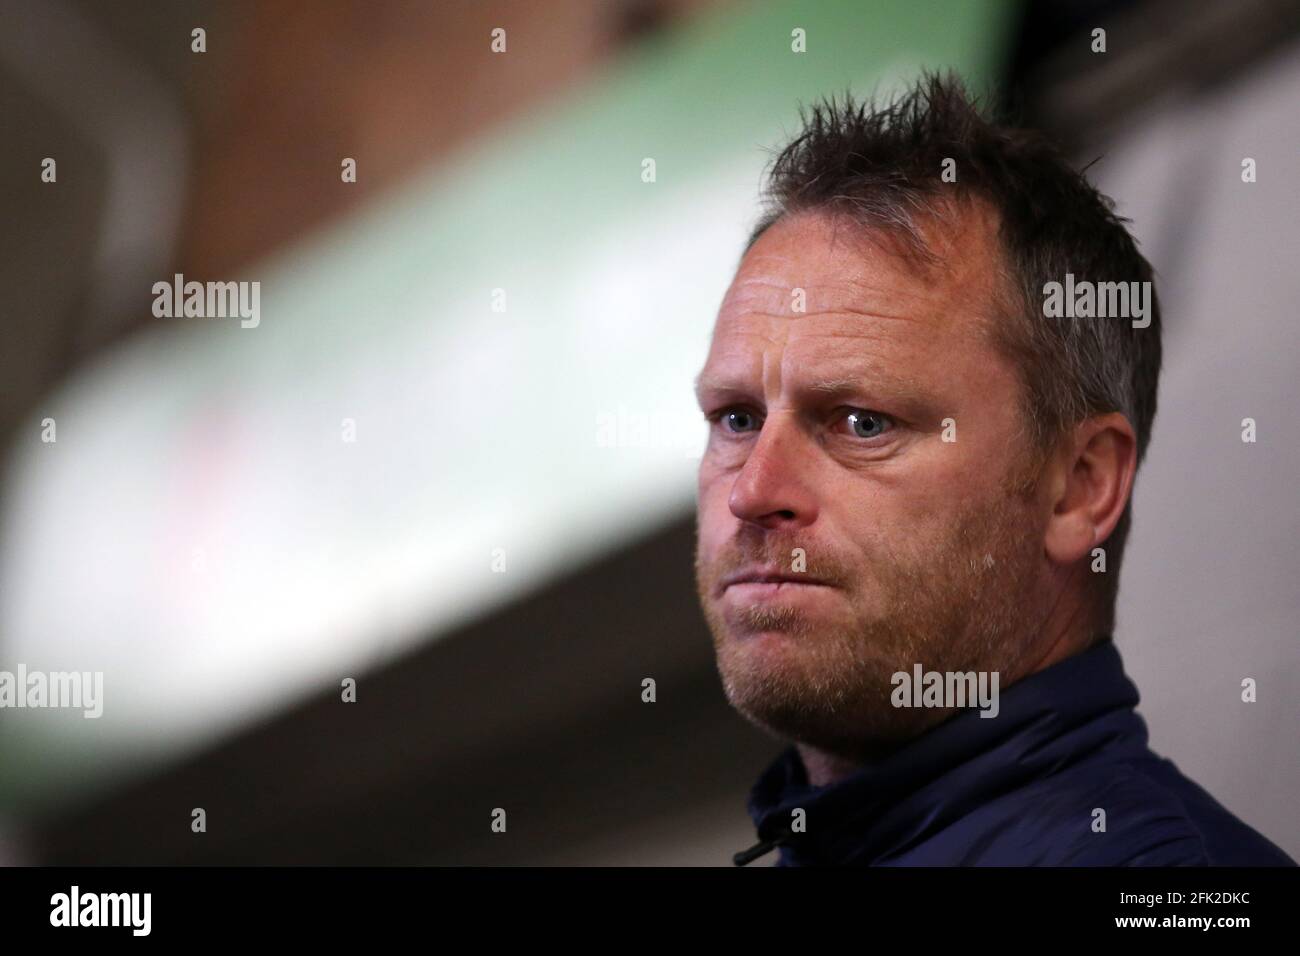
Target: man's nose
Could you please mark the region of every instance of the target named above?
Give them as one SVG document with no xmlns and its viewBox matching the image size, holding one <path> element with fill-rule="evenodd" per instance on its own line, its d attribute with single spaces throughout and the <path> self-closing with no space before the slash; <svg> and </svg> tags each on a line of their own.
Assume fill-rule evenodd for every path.
<svg viewBox="0 0 1300 956">
<path fill-rule="evenodd" d="M 771 414 L 764 423 L 746 461 L 738 473 L 729 498 L 729 508 L 738 519 L 771 529 L 801 527 L 812 523 L 816 517 L 816 500 L 809 480 L 814 449 L 793 414 Z"/>
</svg>

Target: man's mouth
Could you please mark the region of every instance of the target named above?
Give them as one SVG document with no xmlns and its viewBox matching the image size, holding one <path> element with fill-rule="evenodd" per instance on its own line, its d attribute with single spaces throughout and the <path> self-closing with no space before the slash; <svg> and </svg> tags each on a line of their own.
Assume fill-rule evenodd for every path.
<svg viewBox="0 0 1300 956">
<path fill-rule="evenodd" d="M 719 596 L 733 588 L 742 588 L 747 595 L 769 595 L 804 587 L 834 587 L 829 582 L 808 574 L 797 572 L 791 572 L 769 568 L 748 568 L 723 577 L 719 591 Z"/>
</svg>

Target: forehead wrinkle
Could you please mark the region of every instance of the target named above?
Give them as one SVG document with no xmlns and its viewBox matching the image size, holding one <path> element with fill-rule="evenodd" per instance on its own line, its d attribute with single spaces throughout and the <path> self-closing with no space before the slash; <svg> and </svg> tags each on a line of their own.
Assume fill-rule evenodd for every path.
<svg viewBox="0 0 1300 956">
<path fill-rule="evenodd" d="M 930 314 L 889 314 L 860 310 L 803 313 L 795 316 L 753 311 L 747 311 L 721 317 L 718 326 L 725 336 L 736 340 L 755 339 L 783 349 L 794 348 L 811 341 L 834 339 L 876 341 L 901 348 L 910 348 L 916 335 L 939 333 L 952 324 L 951 319 L 940 314 L 937 318 Z M 909 330 L 906 335 L 891 335 L 890 327 Z M 788 320 L 778 327 L 765 320 Z M 815 320 L 796 324 L 791 320 L 796 318 Z M 746 322 L 747 318 L 765 321 Z"/>
<path fill-rule="evenodd" d="M 816 340 L 844 340 L 852 342 L 882 342 L 908 354 L 913 346 L 906 341 L 891 337 L 879 327 L 849 320 L 847 328 L 844 323 L 832 328 L 799 328 L 787 324 L 781 327 L 782 334 L 773 336 L 770 326 L 732 328 L 725 334 L 734 341 L 714 352 L 695 380 L 695 389 L 697 396 L 706 389 L 725 390 L 731 383 L 708 373 L 710 365 L 737 363 L 741 367 L 760 355 L 763 368 L 760 372 L 765 388 L 770 387 L 767 380 L 773 377 L 773 371 L 768 364 L 770 357 L 779 356 L 782 362 L 789 361 L 797 366 L 805 364 L 800 356 L 802 346 Z M 859 376 L 859 385 L 863 376 L 885 377 L 875 371 L 886 360 L 869 352 L 842 354 L 843 360 L 861 362 L 861 370 L 849 367 L 849 371 Z M 756 349 L 739 346 L 737 340 L 756 339 L 764 343 L 764 347 Z M 891 318 L 903 321 L 917 321 L 911 316 L 878 316 L 871 314 L 871 318 Z M 785 318 L 762 313 L 751 313 L 767 318 Z M 839 316 L 843 313 L 817 313 L 818 316 Z M 779 367 L 775 375 L 778 385 L 781 377 Z M 732 317 L 734 323 L 744 315 Z"/>
<path fill-rule="evenodd" d="M 764 350 L 762 359 L 763 363 L 762 383 L 765 394 L 780 394 L 782 376 L 781 373 L 784 362 L 785 348 L 783 343 L 778 355 L 776 350 Z M 772 360 L 775 353 L 775 361 Z"/>
<path fill-rule="evenodd" d="M 785 349 L 778 352 L 763 351 L 760 375 L 763 392 L 779 395 L 779 384 L 788 373 L 792 387 L 802 392 L 830 394 L 882 387 L 918 396 L 929 391 L 914 374 L 901 370 L 897 359 L 871 351 L 849 352 L 810 365 L 796 350 Z M 748 391 L 752 384 L 751 374 L 753 355 L 733 354 L 737 364 L 724 363 L 724 370 L 717 372 L 707 365 L 695 379 L 697 396 L 706 390 L 719 391 Z M 775 370 L 770 364 L 775 361 Z"/>
<path fill-rule="evenodd" d="M 734 283 L 724 298 L 719 311 L 723 314 L 746 315 L 783 318 L 804 318 L 838 314 L 882 318 L 912 319 L 934 309 L 934 293 L 930 288 L 913 289 L 883 286 L 855 279 L 836 281 L 819 281 L 805 284 L 784 282 L 765 277 L 752 277 Z M 794 311 L 794 292 L 797 288 L 803 290 L 804 310 Z"/>
<path fill-rule="evenodd" d="M 890 314 L 861 309 L 846 308 L 844 309 L 829 309 L 795 313 L 791 314 L 747 309 L 730 317 L 736 319 L 748 316 L 783 319 L 796 318 L 833 318 L 843 316 L 852 316 L 864 318 L 909 321 L 918 321 L 925 317 L 911 314 Z M 747 334 L 761 334 L 756 332 Z"/>
</svg>

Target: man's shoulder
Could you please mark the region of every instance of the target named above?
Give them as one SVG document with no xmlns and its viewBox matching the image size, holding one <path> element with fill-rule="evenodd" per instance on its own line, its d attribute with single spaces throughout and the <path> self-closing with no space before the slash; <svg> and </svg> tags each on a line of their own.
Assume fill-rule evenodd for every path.
<svg viewBox="0 0 1300 956">
<path fill-rule="evenodd" d="M 1296 865 L 1283 851 L 1239 819 L 1169 761 L 1150 753 L 1145 757 L 1101 764 L 1085 764 L 1048 776 L 1027 787 L 1006 794 L 975 812 L 995 835 L 972 847 L 971 864 L 1097 866 L 1281 866 Z"/>
</svg>

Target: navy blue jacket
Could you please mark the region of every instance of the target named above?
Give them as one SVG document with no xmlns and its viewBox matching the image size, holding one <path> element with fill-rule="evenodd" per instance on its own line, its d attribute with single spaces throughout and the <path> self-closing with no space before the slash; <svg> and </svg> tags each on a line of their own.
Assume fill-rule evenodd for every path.
<svg viewBox="0 0 1300 956">
<path fill-rule="evenodd" d="M 1058 865 L 1081 866 L 1158 865 L 1296 865 L 1283 851 L 1234 816 L 1170 762 L 1149 750 L 1146 724 L 1134 709 L 1140 697 L 1112 640 L 1106 639 L 1088 650 L 1019 681 L 1001 692 L 999 716 L 982 719 L 976 709 L 958 713 L 878 762 L 828 787 L 810 787 L 799 753 L 791 744 L 758 780 L 750 794 L 749 809 L 761 842 L 735 858 L 741 864 L 779 846 L 778 866 L 829 865 Z M 795 808 L 806 811 L 803 832 L 790 832 Z M 1094 832 L 1095 808 L 1105 810 L 1105 832 Z"/>
</svg>

